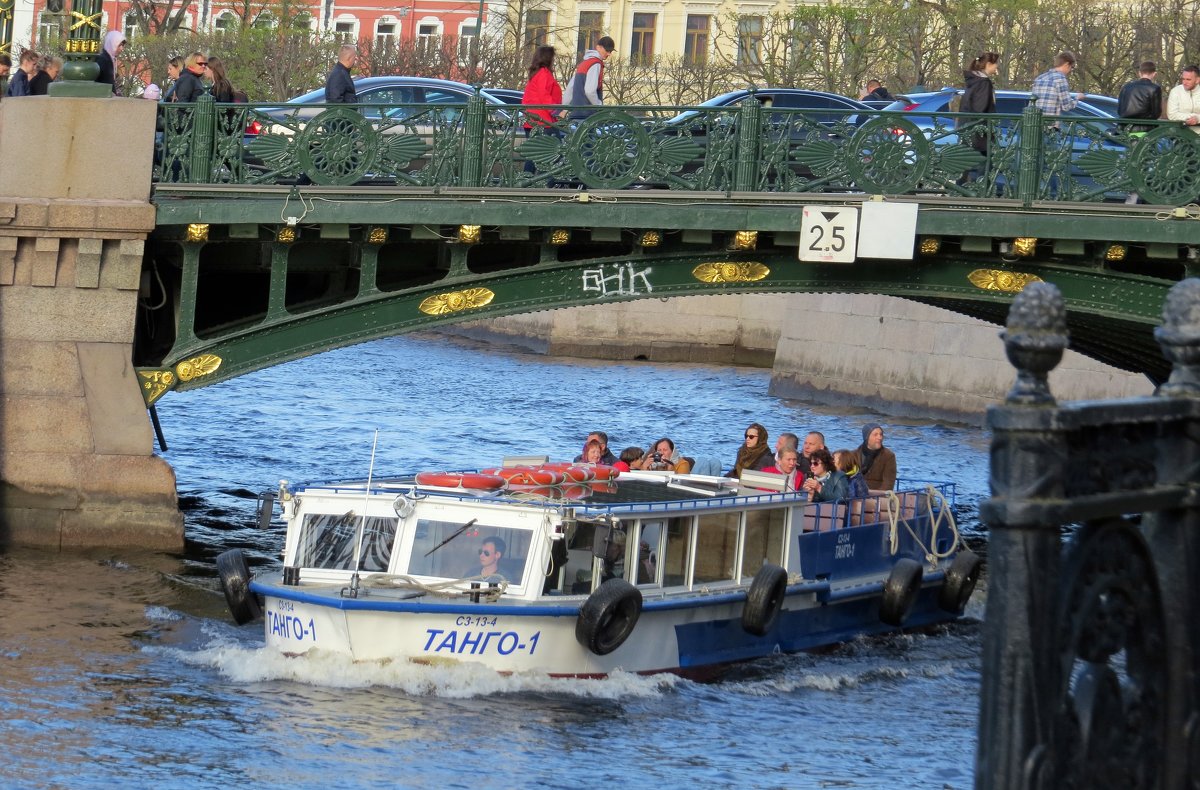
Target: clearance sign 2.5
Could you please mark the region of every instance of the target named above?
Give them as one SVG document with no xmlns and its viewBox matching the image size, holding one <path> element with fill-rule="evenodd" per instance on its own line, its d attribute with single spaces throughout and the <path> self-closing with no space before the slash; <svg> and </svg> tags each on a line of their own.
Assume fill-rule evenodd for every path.
<svg viewBox="0 0 1200 790">
<path fill-rule="evenodd" d="M 807 206 L 802 209 L 800 228 L 799 260 L 807 262 L 826 263 L 852 263 L 859 258 L 886 258 L 911 260 L 914 256 L 918 204 L 870 201 L 858 206 Z"/>
</svg>

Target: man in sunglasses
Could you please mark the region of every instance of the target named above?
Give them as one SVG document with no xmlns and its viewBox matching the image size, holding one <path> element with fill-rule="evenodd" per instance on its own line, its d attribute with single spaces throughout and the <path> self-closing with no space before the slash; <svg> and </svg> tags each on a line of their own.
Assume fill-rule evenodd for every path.
<svg viewBox="0 0 1200 790">
<path fill-rule="evenodd" d="M 500 537 L 487 537 L 483 542 L 478 551 L 480 565 L 473 571 L 467 574 L 468 577 L 481 576 L 486 578 L 492 576 L 503 576 L 500 570 L 500 563 L 506 549 L 506 543 Z"/>
</svg>

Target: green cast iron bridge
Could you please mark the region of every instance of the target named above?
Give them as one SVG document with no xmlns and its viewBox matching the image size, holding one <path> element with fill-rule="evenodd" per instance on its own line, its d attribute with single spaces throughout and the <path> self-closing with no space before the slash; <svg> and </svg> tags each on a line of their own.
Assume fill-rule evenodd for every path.
<svg viewBox="0 0 1200 790">
<path fill-rule="evenodd" d="M 525 132 L 523 113 L 474 98 L 461 105 L 276 107 L 199 103 L 165 105 L 155 156 L 157 227 L 147 244 L 134 355 L 148 405 L 169 391 L 201 387 L 285 361 L 354 343 L 465 320 L 611 301 L 718 293 L 851 292 L 899 296 L 1002 324 L 1013 296 L 1031 282 L 1050 281 L 1064 293 L 1072 348 L 1102 361 L 1163 381 L 1169 371 L 1152 337 L 1169 286 L 1197 272 L 1200 250 L 1200 137 L 1176 123 L 1156 122 L 1149 132 L 1133 131 L 1112 120 L 1045 117 L 1032 105 L 1022 115 L 859 115 L 769 108 L 753 100 L 727 108 L 607 107 L 586 118 Z M 1123 202 L 1131 191 L 1142 197 L 1138 206 Z"/>
</svg>

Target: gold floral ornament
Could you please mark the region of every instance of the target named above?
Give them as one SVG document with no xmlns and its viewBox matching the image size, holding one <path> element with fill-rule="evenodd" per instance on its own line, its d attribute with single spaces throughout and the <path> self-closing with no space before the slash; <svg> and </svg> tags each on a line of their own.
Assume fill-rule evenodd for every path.
<svg viewBox="0 0 1200 790">
<path fill-rule="evenodd" d="M 188 382 L 194 379 L 208 375 L 217 370 L 222 362 L 221 358 L 213 354 L 204 354 L 181 362 L 175 366 L 176 373 L 181 381 Z"/>
<path fill-rule="evenodd" d="M 1034 274 L 991 269 L 977 269 L 968 274 L 969 281 L 978 288 L 985 290 L 1001 291 L 1011 293 L 1017 293 L 1023 290 L 1030 282 L 1042 282 L 1042 279 Z"/>
<path fill-rule="evenodd" d="M 770 269 L 765 265 L 759 262 L 716 262 L 700 264 L 692 270 L 692 275 L 699 281 L 711 283 L 731 283 L 760 281 L 766 278 L 770 273 Z"/>
<path fill-rule="evenodd" d="M 472 288 L 467 290 L 449 292 L 428 297 L 421 302 L 418 308 L 421 312 L 431 315 L 440 315 L 483 307 L 491 303 L 495 295 L 492 291 L 486 288 Z"/>
<path fill-rule="evenodd" d="M 152 405 L 164 394 L 175 386 L 177 380 L 174 373 L 170 370 L 140 370 L 136 372 L 141 381 L 141 388 L 144 400 L 147 406 Z"/>
</svg>

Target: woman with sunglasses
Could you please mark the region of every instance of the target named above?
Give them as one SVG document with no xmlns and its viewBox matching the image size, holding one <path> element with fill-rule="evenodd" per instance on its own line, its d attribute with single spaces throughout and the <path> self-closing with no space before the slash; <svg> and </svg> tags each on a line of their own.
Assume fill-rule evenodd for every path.
<svg viewBox="0 0 1200 790">
<path fill-rule="evenodd" d="M 207 60 L 203 53 L 193 52 L 188 58 L 176 84 L 173 101 L 187 103 L 195 102 L 206 91 L 201 79 L 207 68 Z"/>
<path fill-rule="evenodd" d="M 768 441 L 768 435 L 766 430 L 761 424 L 753 423 L 744 432 L 744 444 L 739 448 L 734 466 L 727 476 L 740 479 L 742 471 L 749 470 L 761 471 L 774 462 L 774 456 Z"/>
<path fill-rule="evenodd" d="M 802 485 L 803 490 L 808 491 L 810 502 L 831 502 L 848 497 L 849 484 L 846 474 L 836 468 L 831 454 L 826 447 L 813 451 L 810 457 L 811 474 Z"/>
</svg>

